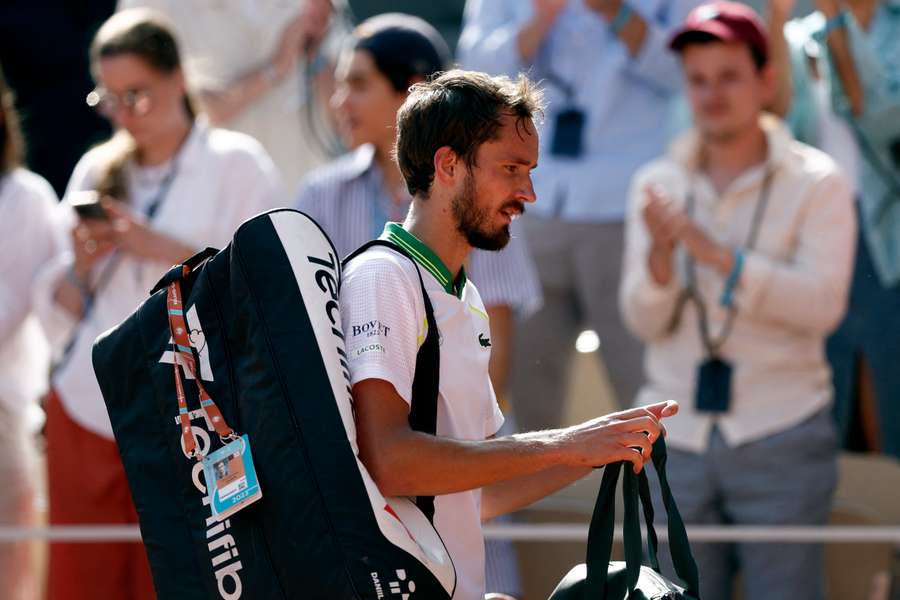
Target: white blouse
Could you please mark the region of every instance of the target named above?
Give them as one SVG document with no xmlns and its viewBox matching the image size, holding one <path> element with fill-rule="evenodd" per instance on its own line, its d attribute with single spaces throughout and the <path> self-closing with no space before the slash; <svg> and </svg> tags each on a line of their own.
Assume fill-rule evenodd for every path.
<svg viewBox="0 0 900 600">
<path fill-rule="evenodd" d="M 152 220 L 155 229 L 199 250 L 208 246 L 224 248 L 240 223 L 252 216 L 285 203 L 280 177 L 273 163 L 258 142 L 243 134 L 209 127 L 198 121 L 176 158 L 165 164 L 146 169 L 130 163 L 127 170 L 131 206 L 141 213 L 159 196 L 168 177 L 171 182 Z M 92 344 L 97 337 L 126 318 L 148 297 L 148 293 L 170 265 L 126 255 L 112 268 L 108 279 L 96 294 L 89 314 L 80 323 L 52 299 L 56 288 L 74 262 L 68 240 L 64 249 L 41 273 L 35 295 L 35 308 L 59 358 L 74 334 L 76 340 L 61 367 L 55 372 L 52 384 L 68 414 L 78 424 L 99 435 L 112 439 L 113 433 L 91 362 Z M 67 200 L 73 192 L 94 189 L 102 163 L 102 155 L 95 149 L 85 155 L 75 168 L 60 208 L 62 227 L 68 232 L 76 224 L 76 217 Z M 96 265 L 93 275 L 95 279 L 108 264 L 108 260 Z"/>
</svg>

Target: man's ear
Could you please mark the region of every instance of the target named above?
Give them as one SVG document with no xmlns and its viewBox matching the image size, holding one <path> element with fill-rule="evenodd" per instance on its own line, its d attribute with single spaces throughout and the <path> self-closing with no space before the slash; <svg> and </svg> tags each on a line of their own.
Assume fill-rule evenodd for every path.
<svg viewBox="0 0 900 600">
<path fill-rule="evenodd" d="M 434 159 L 435 181 L 445 187 L 453 187 L 462 170 L 462 164 L 458 155 L 448 146 L 442 146 L 435 152 Z"/>
<path fill-rule="evenodd" d="M 761 68 L 759 75 L 763 86 L 763 107 L 769 107 L 773 103 L 777 95 L 779 82 L 776 67 L 771 60 Z"/>
</svg>

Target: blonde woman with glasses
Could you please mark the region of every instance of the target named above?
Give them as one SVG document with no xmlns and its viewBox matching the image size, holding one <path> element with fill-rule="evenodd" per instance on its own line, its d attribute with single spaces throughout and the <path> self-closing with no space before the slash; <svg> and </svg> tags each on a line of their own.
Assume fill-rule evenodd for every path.
<svg viewBox="0 0 900 600">
<path fill-rule="evenodd" d="M 97 87 L 86 100 L 111 121 L 116 131 L 112 139 L 88 152 L 74 169 L 62 207 L 68 244 L 43 272 L 37 302 L 40 315 L 56 351 L 47 411 L 50 524 L 137 523 L 137 518 L 103 400 L 91 366 L 91 346 L 96 337 L 125 318 L 142 301 L 166 268 L 207 246 L 223 247 L 242 220 L 282 203 L 280 178 L 268 155 L 256 141 L 243 134 L 212 128 L 196 115 L 186 87 L 177 44 L 169 24 L 159 15 L 143 8 L 116 13 L 99 29 L 91 49 L 91 64 Z M 54 544 L 50 553 L 48 596 L 58 600 L 118 599 L 138 600 L 154 598 L 145 552 L 139 544 Z"/>
</svg>

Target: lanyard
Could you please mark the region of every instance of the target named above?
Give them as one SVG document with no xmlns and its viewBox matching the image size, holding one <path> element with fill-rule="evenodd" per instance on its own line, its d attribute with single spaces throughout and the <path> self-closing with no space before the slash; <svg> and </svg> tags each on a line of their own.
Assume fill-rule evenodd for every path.
<svg viewBox="0 0 900 600">
<path fill-rule="evenodd" d="M 179 365 L 193 376 L 199 391 L 200 406 L 210 420 L 223 443 L 237 439 L 238 435 L 227 424 L 218 408 L 203 386 L 196 366 L 184 316 L 180 282 L 176 280 L 169 285 L 167 293 L 167 304 L 169 325 L 172 338 L 174 376 L 179 409 L 179 417 L 182 433 L 184 450 L 190 458 L 204 459 L 192 429 L 183 383 L 179 371 Z M 190 267 L 184 266 L 184 276 L 190 272 Z"/>
<path fill-rule="evenodd" d="M 94 285 L 83 302 L 81 319 L 65 345 L 59 360 L 51 369 L 51 378 L 67 364 L 78 340 L 83 326 L 87 321 L 93 311 L 97 295 L 109 282 L 120 264 L 122 257 L 120 250 L 115 250 L 110 256 L 97 277 Z M 148 221 L 152 221 L 161 206 L 177 176 L 179 153 L 173 160 L 171 166 L 159 187 L 155 196 L 148 206 L 145 212 Z"/>
<path fill-rule="evenodd" d="M 738 311 L 735 303 L 730 306 L 723 326 L 718 336 L 712 338 L 707 307 L 697 287 L 696 280 L 696 261 L 688 252 L 687 259 L 687 270 L 686 274 L 687 286 L 679 303 L 679 313 L 686 300 L 692 301 L 697 309 L 700 335 L 705 349 L 710 357 L 716 356 L 731 334 Z M 754 211 L 753 218 L 744 249 L 751 250 L 755 247 L 764 214 L 769 199 L 773 174 L 771 168 L 767 167 Z M 692 188 L 686 199 L 688 217 L 693 217 L 695 205 L 695 198 Z"/>
</svg>

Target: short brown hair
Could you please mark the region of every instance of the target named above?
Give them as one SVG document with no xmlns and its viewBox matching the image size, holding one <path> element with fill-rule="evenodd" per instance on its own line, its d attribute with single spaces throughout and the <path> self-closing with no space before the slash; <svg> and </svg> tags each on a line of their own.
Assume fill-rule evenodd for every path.
<svg viewBox="0 0 900 600">
<path fill-rule="evenodd" d="M 434 178 L 434 154 L 440 147 L 449 146 L 471 169 L 475 164 L 477 150 L 484 143 L 497 137 L 504 115 L 515 116 L 517 128 L 543 112 L 541 92 L 522 74 L 515 81 L 505 76 L 490 76 L 484 73 L 459 70 L 450 70 L 431 81 L 412 85 L 407 99 L 398 111 L 395 155 L 409 192 L 414 196 L 427 197 Z"/>
</svg>

